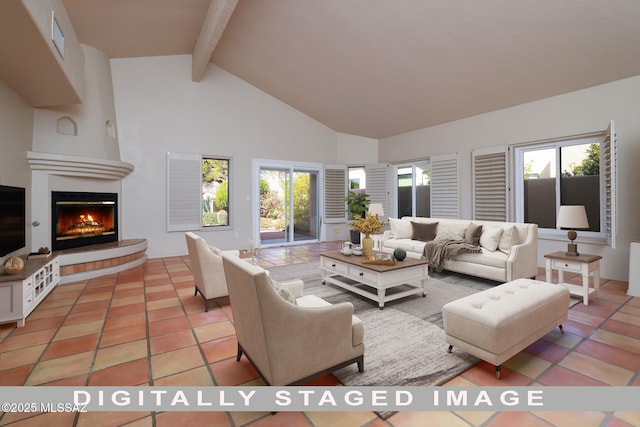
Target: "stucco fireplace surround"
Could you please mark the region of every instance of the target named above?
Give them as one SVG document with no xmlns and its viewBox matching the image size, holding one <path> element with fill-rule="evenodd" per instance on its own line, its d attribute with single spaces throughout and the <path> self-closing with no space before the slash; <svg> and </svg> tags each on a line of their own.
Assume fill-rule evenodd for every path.
<svg viewBox="0 0 640 427">
<path fill-rule="evenodd" d="M 32 176 L 31 197 L 31 251 L 34 252 L 44 246 L 51 248 L 54 246 L 52 239 L 52 192 L 109 193 L 114 194 L 116 198 L 121 200 L 121 180 L 135 169 L 130 163 L 118 161 L 39 152 L 28 152 L 27 157 Z M 62 284 L 78 281 L 115 273 L 140 265 L 146 260 L 147 239 L 134 239 L 122 240 L 118 231 L 116 237 L 107 243 L 96 244 L 90 240 L 86 246 L 60 250 L 60 271 Z M 119 203 L 115 216 L 121 218 L 122 207 Z"/>
</svg>

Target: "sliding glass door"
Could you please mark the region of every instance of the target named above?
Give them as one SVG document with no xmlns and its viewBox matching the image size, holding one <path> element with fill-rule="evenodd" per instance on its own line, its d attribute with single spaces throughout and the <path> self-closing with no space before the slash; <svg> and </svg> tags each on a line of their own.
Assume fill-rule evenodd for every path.
<svg viewBox="0 0 640 427">
<path fill-rule="evenodd" d="M 400 218 L 404 216 L 413 216 L 430 217 L 430 167 L 428 162 L 421 162 L 421 163 L 398 165 L 395 168 L 396 184 L 396 201 L 397 217 Z"/>
<path fill-rule="evenodd" d="M 320 169 L 281 164 L 268 165 L 264 164 L 259 166 L 259 240 L 261 246 L 318 240 L 320 228 L 319 207 L 319 184 Z"/>
</svg>

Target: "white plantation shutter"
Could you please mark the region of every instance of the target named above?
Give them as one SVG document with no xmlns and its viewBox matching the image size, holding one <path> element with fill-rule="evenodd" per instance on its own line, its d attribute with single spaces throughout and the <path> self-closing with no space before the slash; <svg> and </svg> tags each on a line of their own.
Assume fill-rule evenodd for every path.
<svg viewBox="0 0 640 427">
<path fill-rule="evenodd" d="M 167 231 L 182 231 L 197 230 L 201 228 L 201 207 L 202 189 L 201 180 L 202 176 L 201 155 L 194 154 L 167 153 Z"/>
<path fill-rule="evenodd" d="M 389 168 L 389 164 L 377 164 L 373 165 L 365 165 L 366 187 L 365 193 L 369 196 L 370 203 L 378 203 L 383 205 L 384 216 L 390 216 L 388 201 L 388 188 L 387 188 Z"/>
<path fill-rule="evenodd" d="M 605 138 L 601 146 L 601 160 L 603 177 L 601 177 L 604 186 L 603 193 L 605 197 L 604 215 L 605 223 L 605 230 L 607 237 L 607 242 L 612 248 L 616 248 L 617 220 L 617 173 L 616 169 L 617 163 L 617 153 L 616 136 L 614 126 L 614 121 L 612 120 L 607 128 L 605 132 Z"/>
<path fill-rule="evenodd" d="M 430 157 L 431 169 L 431 216 L 434 218 L 459 218 L 458 155 L 457 154 L 434 156 Z"/>
<path fill-rule="evenodd" d="M 508 197 L 507 168 L 507 147 L 497 147 L 495 148 L 476 150 L 472 150 L 473 198 L 473 218 L 477 220 L 500 221 L 507 221 L 508 209 L 507 203 Z"/>
<path fill-rule="evenodd" d="M 323 223 L 343 223 L 347 221 L 347 216 L 345 200 L 347 193 L 347 167 L 344 165 L 325 165 L 324 170 L 324 210 Z"/>
</svg>

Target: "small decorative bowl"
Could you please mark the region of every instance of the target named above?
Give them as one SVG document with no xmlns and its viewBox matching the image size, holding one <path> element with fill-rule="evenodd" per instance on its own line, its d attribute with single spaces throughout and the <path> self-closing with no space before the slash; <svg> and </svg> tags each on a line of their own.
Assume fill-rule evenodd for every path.
<svg viewBox="0 0 640 427">
<path fill-rule="evenodd" d="M 362 256 L 362 247 L 358 246 L 357 246 L 353 248 L 353 254 L 357 256 Z"/>
</svg>

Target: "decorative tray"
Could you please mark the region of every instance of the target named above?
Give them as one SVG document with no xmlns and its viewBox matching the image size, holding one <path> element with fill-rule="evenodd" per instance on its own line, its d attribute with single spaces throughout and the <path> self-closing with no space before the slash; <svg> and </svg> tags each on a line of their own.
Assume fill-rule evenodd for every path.
<svg viewBox="0 0 640 427">
<path fill-rule="evenodd" d="M 391 254 L 378 254 L 368 257 L 363 257 L 362 262 L 363 264 L 382 265 L 395 265 L 395 260 Z"/>
</svg>

